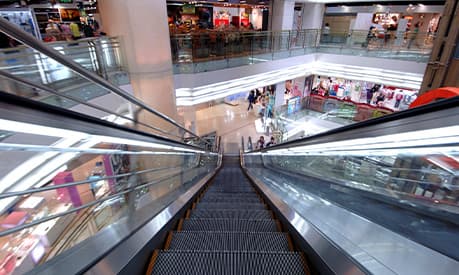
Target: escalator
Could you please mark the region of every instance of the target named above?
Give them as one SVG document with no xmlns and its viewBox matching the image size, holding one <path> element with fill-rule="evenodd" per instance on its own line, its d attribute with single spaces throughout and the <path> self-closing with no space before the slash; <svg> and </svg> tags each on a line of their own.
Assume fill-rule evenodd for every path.
<svg viewBox="0 0 459 275">
<path fill-rule="evenodd" d="M 310 274 L 303 253 L 297 250 L 288 233 L 283 232 L 281 224 L 259 194 L 246 177 L 239 165 L 239 157 L 225 157 L 223 161 L 223 167 L 197 198 L 175 229 L 169 233 L 162 250 L 155 250 L 149 264 L 147 274 Z"/>
<path fill-rule="evenodd" d="M 7 250 L 5 268 L 16 264 L 15 274 L 24 274 L 25 266 L 17 259 L 28 244 L 32 254 L 40 252 L 40 243 L 46 249 L 61 247 L 60 252 L 52 257 L 42 254 L 40 262 L 26 270 L 28 274 L 308 274 L 455 274 L 459 266 L 454 245 L 459 236 L 457 174 L 432 168 L 425 160 L 444 155 L 459 159 L 458 99 L 430 106 L 428 110 L 412 111 L 381 118 L 377 121 L 361 123 L 311 137 L 241 154 L 241 158 L 222 156 L 221 151 L 207 151 L 203 148 L 220 148 L 216 146 L 200 147 L 112 124 L 89 117 L 2 93 L 0 130 L 11 134 L 1 141 L 5 152 L 16 152 L 16 156 L 35 157 L 48 163 L 37 167 L 34 175 L 41 174 L 43 184 L 10 186 L 0 197 L 17 216 L 31 198 L 41 203 L 22 224 L 0 232 L 0 237 L 14 241 L 19 250 Z M 99 161 L 105 162 L 112 171 L 95 179 L 74 179 L 61 185 L 51 184 L 49 166 L 79 175 L 87 173 Z M 69 220 L 80 217 L 88 211 L 92 213 L 87 226 L 68 243 L 62 232 Z M 394 161 L 381 170 L 378 161 L 356 161 L 356 159 L 389 157 Z M 79 204 L 72 198 L 59 198 L 60 191 L 75 192 L 84 200 Z M 93 181 L 102 187 L 91 192 Z M 92 223 L 98 227 L 89 233 Z M 114 168 L 122 162 L 123 167 Z"/>
</svg>

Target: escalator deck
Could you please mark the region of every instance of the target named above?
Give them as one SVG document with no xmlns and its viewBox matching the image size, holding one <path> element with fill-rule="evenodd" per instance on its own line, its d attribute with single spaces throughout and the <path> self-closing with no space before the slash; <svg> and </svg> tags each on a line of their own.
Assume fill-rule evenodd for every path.
<svg viewBox="0 0 459 275">
<path fill-rule="evenodd" d="M 296 251 L 288 234 L 283 232 L 280 224 L 245 176 L 235 160 L 224 161 L 224 165 L 213 181 L 202 193 L 187 213 L 185 218 L 180 220 L 176 231 L 170 232 L 167 239 L 163 250 L 156 250 L 151 259 L 147 274 L 163 275 L 172 274 L 261 274 L 309 274 L 309 270 L 302 253 Z"/>
</svg>

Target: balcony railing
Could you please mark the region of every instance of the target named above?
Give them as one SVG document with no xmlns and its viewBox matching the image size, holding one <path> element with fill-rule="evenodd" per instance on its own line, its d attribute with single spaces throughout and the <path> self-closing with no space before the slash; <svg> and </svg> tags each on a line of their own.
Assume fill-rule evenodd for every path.
<svg viewBox="0 0 459 275">
<path fill-rule="evenodd" d="M 297 31 L 263 32 L 214 31 L 210 30 L 186 34 L 171 34 L 171 48 L 174 67 L 174 72 L 178 74 L 189 73 L 195 73 L 218 70 L 308 54 L 317 52 L 396 59 L 421 62 L 427 62 L 435 35 L 430 33 L 419 33 L 401 32 L 371 33 L 365 30 L 342 33 L 337 32 L 324 35 L 318 28 Z"/>
</svg>

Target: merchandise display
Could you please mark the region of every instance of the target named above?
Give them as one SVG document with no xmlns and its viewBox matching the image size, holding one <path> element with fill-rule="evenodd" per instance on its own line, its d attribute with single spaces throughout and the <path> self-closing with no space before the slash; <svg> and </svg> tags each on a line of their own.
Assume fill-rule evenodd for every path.
<svg viewBox="0 0 459 275">
<path fill-rule="evenodd" d="M 0 9 L 0 16 L 15 24 L 16 25 L 26 32 L 40 39 L 41 39 L 40 31 L 39 31 L 37 22 L 31 10 L 27 9 Z"/>
<path fill-rule="evenodd" d="M 0 218 L 0 227 L 4 229 L 10 229 L 49 217 L 56 216 L 56 218 L 43 222 L 36 226 L 29 227 L 0 238 L 0 274 L 23 274 L 28 272 L 44 259 L 49 259 L 49 254 L 56 245 L 63 245 L 63 234 L 81 212 L 68 212 L 82 204 L 107 195 L 110 190 L 106 180 L 97 180 L 107 175 L 103 155 L 70 170 L 57 173 L 50 184 L 59 185 L 87 179 L 96 179 L 90 184 L 75 186 L 70 186 L 42 192 L 35 195 L 25 197 L 10 208 L 9 212 L 3 214 Z M 105 207 L 104 211 L 99 211 L 94 220 L 97 227 L 101 228 L 109 222 L 112 216 L 111 207 Z M 106 165 L 113 171 L 114 168 L 121 170 L 111 162 Z M 89 232 L 88 237 L 95 232 Z M 111 161 L 108 157 L 106 161 Z M 127 165 L 125 160 L 123 164 Z"/>
<path fill-rule="evenodd" d="M 24 210 L 34 210 L 42 206 L 45 201 L 44 197 L 30 196 L 21 203 L 18 207 L 19 209 Z"/>
<path fill-rule="evenodd" d="M 41 240 L 44 245 L 48 246 L 52 246 L 61 234 L 70 223 L 73 219 L 75 217 L 75 213 L 72 213 L 67 215 L 42 223 L 38 226 L 31 233 L 32 235 L 37 237 Z M 62 213 L 67 211 L 72 208 L 72 204 L 65 204 L 61 205 L 54 210 L 57 213 Z"/>
<path fill-rule="evenodd" d="M 311 92 L 312 95 L 328 96 L 332 96 L 342 100 L 351 101 L 355 103 L 365 103 L 369 105 L 389 109 L 393 111 L 396 111 L 408 109 L 410 104 L 417 98 L 418 91 L 395 87 L 387 86 L 380 84 L 371 82 L 351 80 L 324 76 L 315 76 L 315 80 L 314 83 L 316 83 Z"/>
<path fill-rule="evenodd" d="M 9 214 L 6 218 L 1 221 L 0 226 L 7 229 L 16 227 L 23 224 L 27 219 L 29 216 L 29 214 L 27 212 L 23 211 L 13 211 L 13 212 Z"/>
</svg>

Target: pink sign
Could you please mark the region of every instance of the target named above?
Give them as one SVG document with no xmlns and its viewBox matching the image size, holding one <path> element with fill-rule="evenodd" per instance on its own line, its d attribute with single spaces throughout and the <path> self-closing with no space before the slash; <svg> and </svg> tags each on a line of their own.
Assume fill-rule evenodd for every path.
<svg viewBox="0 0 459 275">
<path fill-rule="evenodd" d="M 56 190 L 58 195 L 58 199 L 63 202 L 72 202 L 73 206 L 76 207 L 81 206 L 82 204 L 81 198 L 76 186 L 70 186 L 63 188 L 59 188 Z M 68 183 L 74 182 L 74 178 L 73 177 L 72 172 L 66 171 L 58 173 L 54 178 L 53 181 L 54 185 L 58 185 Z"/>
</svg>

